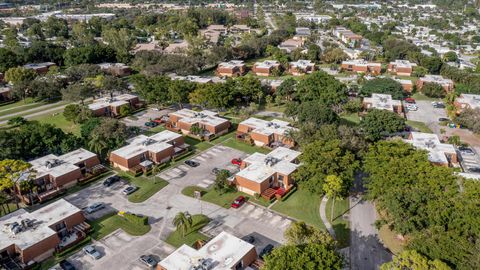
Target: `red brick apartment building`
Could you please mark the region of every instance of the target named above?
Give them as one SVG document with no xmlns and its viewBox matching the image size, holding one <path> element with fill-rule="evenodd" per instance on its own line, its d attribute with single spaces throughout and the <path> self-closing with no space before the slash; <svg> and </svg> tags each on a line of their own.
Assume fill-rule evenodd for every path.
<svg viewBox="0 0 480 270">
<path fill-rule="evenodd" d="M 94 116 L 102 116 L 115 117 L 120 116 L 120 109 L 124 106 L 128 106 L 131 110 L 135 110 L 141 107 L 142 103 L 140 102 L 139 97 L 134 95 L 128 94 L 123 94 L 118 96 L 112 97 L 104 97 L 96 100 L 92 103 L 88 105 L 89 109 L 93 112 Z"/>
<path fill-rule="evenodd" d="M 406 79 L 401 79 L 395 78 L 394 80 L 400 83 L 401 84 L 404 91 L 410 93 L 413 91 L 414 84 L 413 84 L 412 80 Z"/>
<path fill-rule="evenodd" d="M 52 66 L 56 66 L 56 64 L 52 62 L 46 62 L 42 63 L 32 63 L 24 65 L 23 67 L 27 69 L 31 69 L 35 71 L 37 74 L 42 75 L 47 73 Z"/>
<path fill-rule="evenodd" d="M 366 74 L 379 75 L 381 72 L 381 63 L 369 62 L 366 61 L 362 59 L 357 59 L 353 60 L 343 61 L 341 65 L 341 70 L 343 70 L 351 72 L 362 73 Z"/>
<path fill-rule="evenodd" d="M 28 162 L 32 165 L 31 169 L 35 172 L 35 178 L 33 182 L 36 187 L 36 190 L 32 197 L 33 201 L 37 201 L 42 202 L 55 196 L 66 189 L 75 185 L 79 182 L 87 178 L 104 171 L 104 167 L 100 164 L 100 160 L 96 154 L 81 148 L 74 151 L 58 156 L 51 154 Z M 16 188 L 17 195 L 25 202 L 30 203 L 30 194 L 22 194 L 20 190 L 20 182 Z"/>
<path fill-rule="evenodd" d="M 101 68 L 100 69 L 114 76 L 123 77 L 123 76 L 127 76 L 132 74 L 132 70 L 129 66 L 122 63 L 104 63 L 97 65 Z"/>
<path fill-rule="evenodd" d="M 408 139 L 404 141 L 411 144 L 415 147 L 419 149 L 426 150 L 428 153 L 428 158 L 431 163 L 438 166 L 457 166 L 459 161 L 458 160 L 457 154 L 454 146 L 450 144 L 446 144 L 441 142 L 436 134 L 425 133 L 417 132 L 411 132 Z"/>
<path fill-rule="evenodd" d="M 149 137 L 144 135 L 140 135 L 130 140 L 128 145 L 111 152 L 109 159 L 113 167 L 118 168 L 123 171 L 129 171 L 135 173 L 142 171 L 147 171 L 151 168 L 153 164 L 160 164 L 168 161 L 176 155 L 184 152 L 189 147 L 185 143 L 182 135 L 171 131 L 166 130 Z"/>
<path fill-rule="evenodd" d="M 241 269 L 247 269 L 257 258 L 255 246 L 229 233 L 223 231 L 198 249 L 195 249 L 188 245 L 184 244 L 160 262 L 157 266 L 156 270 L 174 270 L 197 269 L 224 270 L 230 269 L 234 270 Z"/>
<path fill-rule="evenodd" d="M 379 94 L 373 93 L 371 97 L 365 97 L 363 100 L 363 106 L 365 110 L 373 109 L 386 110 L 397 113 L 398 114 L 403 115 L 403 106 L 401 101 L 392 99 L 392 96 L 388 94 Z"/>
<path fill-rule="evenodd" d="M 249 141 L 258 146 L 262 146 L 273 148 L 279 146 L 293 147 L 295 143 L 290 137 L 289 139 L 288 133 L 296 130 L 287 122 L 275 119 L 271 121 L 268 121 L 252 117 L 248 119 L 241 122 L 238 126 L 236 135 L 237 139 Z"/>
<path fill-rule="evenodd" d="M 278 147 L 268 154 L 255 153 L 244 159 L 241 165 L 241 170 L 234 176 L 233 183 L 237 188 L 238 190 L 251 195 L 259 194 L 266 199 L 270 199 L 277 194 L 284 195 L 293 187 L 294 181 L 292 176 L 299 166 L 297 160 L 301 153 L 284 147 Z"/>
<path fill-rule="evenodd" d="M 247 71 L 246 66 L 244 62 L 239 60 L 232 60 L 228 62 L 223 62 L 218 65 L 216 72 L 218 76 L 222 76 L 233 77 L 244 75 Z"/>
<path fill-rule="evenodd" d="M 272 76 L 274 71 L 274 70 L 278 70 L 282 67 L 281 66 L 279 62 L 275 60 L 266 60 L 262 62 L 256 62 L 253 67 L 252 70 L 257 76 Z"/>
<path fill-rule="evenodd" d="M 180 131 L 184 134 L 187 135 L 191 134 L 192 126 L 196 126 L 203 130 L 201 134 L 192 134 L 193 135 L 199 136 L 205 139 L 209 139 L 227 133 L 231 125 L 230 121 L 221 117 L 220 118 L 216 112 L 205 110 L 199 112 L 188 109 L 183 109 L 169 114 L 169 120 L 166 127 L 175 131 Z"/>
<path fill-rule="evenodd" d="M 30 269 L 33 264 L 41 262 L 50 257 L 55 253 L 66 249 L 74 245 L 86 237 L 86 231 L 90 230 L 90 226 L 85 222 L 85 218 L 81 210 L 63 199 L 61 199 L 32 212 L 28 212 L 24 209 L 20 209 L 14 212 L 0 218 L 0 262 L 0 268 L 5 269 Z"/>
<path fill-rule="evenodd" d="M 9 101 L 13 98 L 12 93 L 12 91 L 10 87 L 0 87 L 0 103 L 4 102 Z"/>
<path fill-rule="evenodd" d="M 417 66 L 415 63 L 411 63 L 410 61 L 406 60 L 397 60 L 393 62 L 390 62 L 387 68 L 387 71 L 393 74 L 400 76 L 411 76 L 412 72 L 413 72 L 413 68 Z"/>
<path fill-rule="evenodd" d="M 456 98 L 454 104 L 457 110 L 457 113 L 461 113 L 463 110 L 468 109 L 476 109 L 480 108 L 480 95 L 468 94 L 461 94 L 460 96 Z"/>
<path fill-rule="evenodd" d="M 418 91 L 422 91 L 421 90 L 426 83 L 435 83 L 440 85 L 444 88 L 446 92 L 450 92 L 454 90 L 454 83 L 452 80 L 442 77 L 444 76 L 438 75 L 427 75 L 424 77 L 422 77 L 418 79 L 416 84 L 417 88 Z"/>
<path fill-rule="evenodd" d="M 316 69 L 315 63 L 309 60 L 297 60 L 299 61 L 290 62 L 289 65 L 289 73 L 295 76 L 300 76 L 302 75 L 311 73 L 315 71 Z"/>
</svg>

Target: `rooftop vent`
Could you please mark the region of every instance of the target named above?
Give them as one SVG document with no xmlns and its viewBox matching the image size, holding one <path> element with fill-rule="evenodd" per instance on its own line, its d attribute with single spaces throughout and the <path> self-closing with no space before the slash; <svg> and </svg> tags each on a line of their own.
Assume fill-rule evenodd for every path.
<svg viewBox="0 0 480 270">
<path fill-rule="evenodd" d="M 276 158 L 271 156 L 267 156 L 265 159 L 265 164 L 271 167 L 278 163 L 279 161 L 280 160 Z"/>
<path fill-rule="evenodd" d="M 61 160 L 57 159 L 53 159 L 51 160 L 47 160 L 45 163 L 45 167 L 49 169 L 50 169 L 62 164 L 63 162 Z"/>
<path fill-rule="evenodd" d="M 151 145 L 152 144 L 156 142 L 156 141 L 150 138 L 147 138 L 142 144 L 145 146 Z"/>
</svg>

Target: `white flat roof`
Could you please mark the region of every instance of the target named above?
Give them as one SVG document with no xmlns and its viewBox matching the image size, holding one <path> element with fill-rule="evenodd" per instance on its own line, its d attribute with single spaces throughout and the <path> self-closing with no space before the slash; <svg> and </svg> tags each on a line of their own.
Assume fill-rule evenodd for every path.
<svg viewBox="0 0 480 270">
<path fill-rule="evenodd" d="M 421 80 L 428 83 L 436 83 L 441 85 L 452 84 L 453 84 L 453 81 L 444 77 L 440 75 L 426 75 L 425 77 L 421 77 L 420 80 Z"/>
<path fill-rule="evenodd" d="M 315 65 L 312 61 L 308 60 L 297 60 L 299 61 L 290 62 L 290 65 L 295 66 L 293 67 L 304 68 L 312 66 L 316 66 Z"/>
<path fill-rule="evenodd" d="M 353 60 L 343 61 L 342 64 L 345 64 L 359 66 L 375 66 L 380 67 L 381 65 L 381 63 L 371 62 L 369 62 L 363 59 L 355 59 Z"/>
<path fill-rule="evenodd" d="M 118 107 L 122 105 L 129 104 L 129 100 L 136 98 L 137 96 L 130 94 L 121 94 L 123 95 L 119 95 L 112 98 L 110 97 L 106 97 L 100 98 L 96 100 L 92 103 L 88 105 L 89 109 L 93 110 L 97 110 L 103 108 L 109 107 L 111 106 Z"/>
<path fill-rule="evenodd" d="M 227 62 L 222 62 L 217 66 L 231 68 L 245 66 L 244 61 L 238 60 L 232 60 Z"/>
<path fill-rule="evenodd" d="M 216 112 L 205 110 L 198 112 L 188 109 L 183 109 L 169 114 L 179 117 L 181 122 L 187 123 L 191 124 L 200 123 L 213 126 L 217 126 L 224 123 L 228 122 L 228 120 L 223 118 L 219 117 Z"/>
<path fill-rule="evenodd" d="M 473 109 L 478 108 L 480 108 L 480 95 L 468 94 L 461 94 L 456 100 L 457 102 L 467 104 Z"/>
<path fill-rule="evenodd" d="M 284 175 L 288 175 L 292 173 L 296 170 L 299 165 L 292 163 L 301 153 L 284 147 L 278 147 L 268 154 L 255 153 L 244 159 L 248 166 L 236 174 L 239 176 L 250 180 L 258 183 L 262 183 L 266 179 L 275 173 L 279 173 Z"/>
<path fill-rule="evenodd" d="M 381 94 L 373 93 L 371 98 L 364 98 L 363 102 L 371 104 L 371 108 L 393 111 L 394 106 L 401 106 L 401 101 L 399 100 L 393 100 L 391 95 L 387 94 Z"/>
<path fill-rule="evenodd" d="M 82 148 L 76 150 L 60 156 L 58 156 L 51 154 L 36 159 L 29 162 L 32 166 L 32 169 L 36 171 L 35 175 L 37 179 L 46 175 L 50 175 L 54 177 L 58 177 L 74 171 L 80 168 L 74 164 L 82 162 L 88 159 L 96 156 L 96 154 L 86 150 Z"/>
<path fill-rule="evenodd" d="M 48 226 L 50 226 L 68 217 L 81 211 L 80 209 L 63 199 L 61 199 L 30 213 L 24 209 L 20 209 L 14 212 L 0 218 L 0 250 L 2 250 L 13 244 L 23 250 L 57 233 Z M 27 219 L 33 221 L 33 225 L 16 234 L 10 231 L 9 224 L 16 222 L 21 225 L 21 221 Z"/>
<path fill-rule="evenodd" d="M 281 64 L 278 61 L 274 60 L 266 60 L 262 62 L 256 62 L 255 65 L 256 67 L 263 68 L 267 68 L 279 66 Z"/>
<path fill-rule="evenodd" d="M 269 121 L 253 117 L 251 117 L 241 122 L 240 125 L 246 125 L 254 129 L 253 132 L 266 135 L 276 134 L 279 135 L 284 135 L 287 130 L 298 130 L 295 128 L 290 126 L 290 123 L 288 122 L 276 119 Z"/>
<path fill-rule="evenodd" d="M 454 146 L 450 144 L 441 143 L 437 135 L 428 133 L 415 132 L 411 132 L 412 139 L 406 140 L 406 142 L 410 143 L 417 148 L 427 150 L 429 154 L 428 157 L 431 162 L 436 163 L 448 163 L 448 158 L 447 160 L 446 154 L 456 154 Z"/>
<path fill-rule="evenodd" d="M 212 263 L 212 267 L 208 269 L 223 270 L 230 270 L 249 252 L 256 247 L 226 232 L 222 232 L 198 250 L 184 244 L 159 263 L 160 266 L 168 270 L 189 270 L 198 265 L 199 260 L 205 260 Z"/>
<path fill-rule="evenodd" d="M 415 63 L 413 63 L 407 60 L 397 60 L 399 59 L 389 63 L 398 67 L 411 68 L 417 66 L 417 64 Z"/>
<path fill-rule="evenodd" d="M 169 142 L 182 136 L 177 133 L 171 131 L 165 130 L 149 137 L 144 135 L 140 135 L 130 140 L 129 144 L 112 152 L 114 154 L 125 159 L 129 159 L 147 151 L 158 153 L 173 146 Z"/>
</svg>

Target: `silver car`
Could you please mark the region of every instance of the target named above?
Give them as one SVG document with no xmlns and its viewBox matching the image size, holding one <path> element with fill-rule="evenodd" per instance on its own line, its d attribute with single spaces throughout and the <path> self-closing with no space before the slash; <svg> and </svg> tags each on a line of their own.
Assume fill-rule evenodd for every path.
<svg viewBox="0 0 480 270">
<path fill-rule="evenodd" d="M 96 260 L 102 257 L 102 256 L 92 245 L 88 245 L 83 248 L 83 250 L 84 252 L 91 257 Z"/>
<path fill-rule="evenodd" d="M 88 214 L 94 213 L 95 212 L 99 210 L 104 208 L 105 207 L 103 203 L 98 202 L 96 203 L 95 203 L 87 207 L 84 211 Z"/>
</svg>

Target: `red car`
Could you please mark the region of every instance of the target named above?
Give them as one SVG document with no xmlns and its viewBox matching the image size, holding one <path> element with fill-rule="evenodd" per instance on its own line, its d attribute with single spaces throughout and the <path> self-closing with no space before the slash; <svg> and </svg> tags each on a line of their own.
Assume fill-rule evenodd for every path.
<svg viewBox="0 0 480 270">
<path fill-rule="evenodd" d="M 234 158 L 236 159 L 232 159 L 231 162 L 233 165 L 241 166 L 242 160 L 240 159 Z"/>
<path fill-rule="evenodd" d="M 242 196 L 237 197 L 232 203 L 231 206 L 233 208 L 238 208 L 244 204 L 245 202 L 245 198 Z"/>
<path fill-rule="evenodd" d="M 411 98 L 406 98 L 403 100 L 407 103 L 415 104 L 416 103 L 415 99 Z"/>
</svg>

